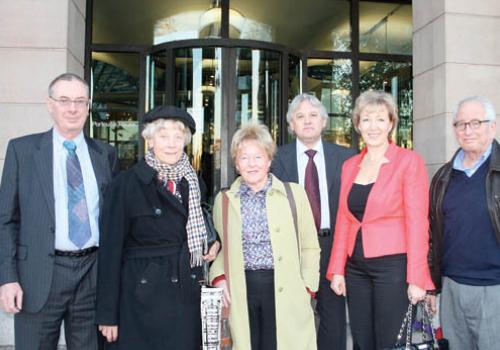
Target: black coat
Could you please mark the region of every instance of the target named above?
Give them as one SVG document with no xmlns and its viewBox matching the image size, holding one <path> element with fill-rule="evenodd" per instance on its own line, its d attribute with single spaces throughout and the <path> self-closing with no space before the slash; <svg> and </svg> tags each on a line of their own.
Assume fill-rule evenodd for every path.
<svg viewBox="0 0 500 350">
<path fill-rule="evenodd" d="M 184 178 L 179 184 L 182 199 L 182 203 L 156 180 L 156 172 L 142 160 L 133 167 L 116 178 L 108 192 L 101 218 L 101 238 L 100 242 L 97 295 L 97 310 L 96 323 L 100 325 L 118 325 L 118 341 L 110 345 L 109 349 L 136 349 L 159 350 L 172 349 L 199 350 L 201 342 L 200 300 L 200 286 L 198 281 L 202 278 L 201 268 L 190 269 L 186 232 L 185 228 L 188 216 L 187 204 L 190 186 Z"/>
</svg>

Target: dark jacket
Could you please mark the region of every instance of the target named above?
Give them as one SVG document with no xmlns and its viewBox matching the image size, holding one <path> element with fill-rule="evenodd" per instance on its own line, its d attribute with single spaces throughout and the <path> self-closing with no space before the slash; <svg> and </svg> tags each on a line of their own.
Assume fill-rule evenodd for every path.
<svg viewBox="0 0 500 350">
<path fill-rule="evenodd" d="M 42 133 L 29 135 L 11 140 L 8 144 L 0 189 L 0 285 L 13 282 L 19 282 L 23 291 L 23 312 L 37 313 L 45 304 L 50 292 L 55 261 L 54 257 L 55 235 L 55 208 L 53 170 L 53 130 Z M 99 206 L 102 211 L 103 197 L 109 182 L 118 169 L 115 148 L 98 140 L 85 137 L 99 192 Z"/>
<path fill-rule="evenodd" d="M 188 215 L 187 205 L 189 193 L 189 186 L 186 180 L 182 179 L 179 185 L 182 199 L 182 203 L 156 180 L 156 172 L 142 160 L 133 167 L 116 178 L 107 195 L 102 215 L 98 275 L 96 323 L 102 325 L 118 325 L 118 341 L 112 344 L 108 349 L 146 349 L 151 350 L 175 349 L 198 350 L 201 343 L 200 290 L 199 281 L 202 277 L 201 268 L 191 268 L 189 262 L 189 253 L 187 245 L 186 226 Z"/>
<path fill-rule="evenodd" d="M 443 199 L 453 170 L 453 162 L 458 153 L 458 150 L 452 159 L 440 168 L 434 176 L 431 183 L 430 190 L 430 227 L 431 253 L 430 257 L 431 273 L 434 283 L 437 289 L 441 289 L 441 254 L 443 217 L 442 208 Z M 494 139 L 486 182 L 487 204 L 497 239 L 500 243 L 500 144 Z"/>
</svg>

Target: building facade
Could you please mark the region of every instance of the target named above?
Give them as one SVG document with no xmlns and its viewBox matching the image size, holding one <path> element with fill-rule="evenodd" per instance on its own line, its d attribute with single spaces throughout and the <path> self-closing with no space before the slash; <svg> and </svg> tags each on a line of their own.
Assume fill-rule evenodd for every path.
<svg viewBox="0 0 500 350">
<path fill-rule="evenodd" d="M 278 143 L 288 141 L 285 116 L 288 101 L 299 92 L 313 92 L 326 106 L 330 116 L 326 139 L 359 148 L 359 142 L 351 127 L 349 117 L 353 99 L 366 89 L 385 89 L 397 98 L 403 121 L 394 140 L 405 147 L 412 147 L 424 156 L 431 174 L 452 155 L 456 147 L 451 127 L 452 108 L 464 96 L 478 94 L 489 98 L 500 110 L 500 95 L 496 94 L 500 79 L 500 47 L 497 34 L 500 30 L 500 3 L 495 0 L 472 2 L 464 0 L 370 1 L 262 1 L 224 0 L 220 1 L 192 0 L 188 1 L 38 0 L 0 0 L 0 140 L 0 172 L 3 166 L 8 139 L 26 134 L 46 130 L 52 124 L 45 107 L 47 83 L 58 74 L 69 71 L 85 76 L 92 84 L 92 112 L 88 130 L 91 136 L 106 140 L 118 147 L 123 168 L 133 163 L 144 152 L 144 143 L 139 136 L 142 114 L 154 105 L 169 103 L 188 108 L 200 125 L 190 150 L 194 162 L 214 191 L 230 182 L 234 174 L 228 153 L 230 136 L 241 123 L 256 119 L 267 124 Z M 0 347 L 13 344 L 12 316 L 0 314 Z"/>
</svg>

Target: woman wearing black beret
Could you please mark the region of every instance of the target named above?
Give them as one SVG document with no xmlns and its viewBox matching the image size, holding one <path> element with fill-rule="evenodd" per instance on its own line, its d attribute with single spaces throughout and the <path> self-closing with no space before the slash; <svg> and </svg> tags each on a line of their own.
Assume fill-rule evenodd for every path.
<svg viewBox="0 0 500 350">
<path fill-rule="evenodd" d="M 199 350 L 201 343 L 200 296 L 199 282 L 202 278 L 202 262 L 214 260 L 220 246 L 217 241 L 204 256 L 207 234 L 200 204 L 201 194 L 199 181 L 184 150 L 196 128 L 193 118 L 184 110 L 171 106 L 161 106 L 147 113 L 144 118 L 145 127 L 141 135 L 147 140 L 148 148 L 144 158 L 130 169 L 117 177 L 107 194 L 102 214 L 97 293 L 97 323 L 101 332 L 109 343 L 108 349 L 133 350 L 141 349 L 156 350 L 172 349 Z"/>
</svg>

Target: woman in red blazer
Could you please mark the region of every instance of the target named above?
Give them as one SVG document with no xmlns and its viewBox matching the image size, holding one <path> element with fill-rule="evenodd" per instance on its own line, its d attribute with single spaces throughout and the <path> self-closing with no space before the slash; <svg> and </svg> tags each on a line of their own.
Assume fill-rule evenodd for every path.
<svg viewBox="0 0 500 350">
<path fill-rule="evenodd" d="M 434 289 L 427 262 L 428 246 L 428 178 L 423 160 L 417 153 L 396 146 L 389 140 L 398 123 L 397 107 L 390 94 L 378 91 L 367 91 L 358 98 L 353 113 L 353 124 L 365 143 L 365 147 L 362 152 L 346 161 L 342 169 L 341 188 L 334 240 L 326 277 L 331 280 L 331 287 L 337 294 L 347 296 L 352 334 L 355 345 L 361 350 L 379 349 L 393 346 L 410 299 L 413 304 L 424 299 L 427 290 Z"/>
</svg>

